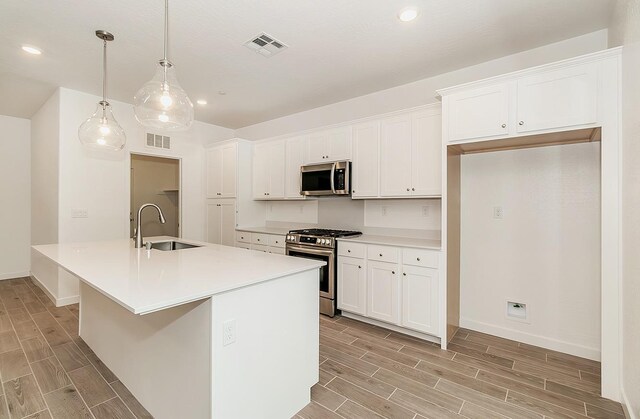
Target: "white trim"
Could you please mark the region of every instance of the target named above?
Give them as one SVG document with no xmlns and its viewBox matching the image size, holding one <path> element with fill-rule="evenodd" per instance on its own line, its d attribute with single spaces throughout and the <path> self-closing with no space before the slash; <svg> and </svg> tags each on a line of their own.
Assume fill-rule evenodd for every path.
<svg viewBox="0 0 640 419">
<path fill-rule="evenodd" d="M 621 397 L 622 401 L 621 405 L 622 405 L 625 417 L 625 418 L 630 419 L 640 419 L 635 413 L 632 408 L 623 386 L 621 386 Z"/>
<path fill-rule="evenodd" d="M 600 350 L 598 347 L 592 348 L 560 340 L 516 330 L 472 320 L 460 317 L 460 327 L 477 331 L 508 339 L 514 340 L 525 343 L 581 357 L 597 361 L 600 361 Z"/>
<path fill-rule="evenodd" d="M 67 305 L 79 303 L 80 299 L 79 295 L 60 298 L 55 297 L 53 293 L 40 281 L 39 281 L 35 275 L 31 274 L 27 274 L 26 276 L 30 276 L 32 280 L 47 296 L 55 305 L 57 307 L 65 306 Z"/>
<path fill-rule="evenodd" d="M 24 272 L 10 273 L 6 273 L 0 274 L 0 282 L 1 280 L 14 279 L 23 277 L 27 277 L 30 275 L 29 271 L 22 271 Z"/>
<path fill-rule="evenodd" d="M 341 315 L 344 317 L 363 322 L 369 324 L 414 337 L 430 342 L 440 345 L 441 343 L 441 339 L 435 336 L 422 333 L 391 324 L 383 322 L 373 319 L 355 314 L 343 311 Z"/>
</svg>

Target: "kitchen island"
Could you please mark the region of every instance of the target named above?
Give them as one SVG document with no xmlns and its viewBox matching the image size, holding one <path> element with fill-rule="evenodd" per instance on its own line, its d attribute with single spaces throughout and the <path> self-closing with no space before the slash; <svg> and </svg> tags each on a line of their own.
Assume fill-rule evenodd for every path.
<svg viewBox="0 0 640 419">
<path fill-rule="evenodd" d="M 118 377 L 155 418 L 290 418 L 310 401 L 310 389 L 318 380 L 318 345 L 319 333 L 318 272 L 321 262 L 186 240 L 179 241 L 200 247 L 171 251 L 135 249 L 130 239 L 112 241 L 34 246 L 35 250 L 80 279 L 80 335 L 97 355 Z M 153 237 L 150 242 L 180 240 L 169 237 Z"/>
</svg>

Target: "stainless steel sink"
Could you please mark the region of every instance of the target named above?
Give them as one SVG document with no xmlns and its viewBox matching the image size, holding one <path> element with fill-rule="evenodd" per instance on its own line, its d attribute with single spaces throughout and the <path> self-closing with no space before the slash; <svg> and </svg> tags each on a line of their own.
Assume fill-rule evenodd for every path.
<svg viewBox="0 0 640 419">
<path fill-rule="evenodd" d="M 202 246 L 175 241 L 165 241 L 161 242 L 155 242 L 151 243 L 151 249 L 155 249 L 163 251 L 169 251 L 186 249 L 193 248 L 201 247 Z"/>
</svg>

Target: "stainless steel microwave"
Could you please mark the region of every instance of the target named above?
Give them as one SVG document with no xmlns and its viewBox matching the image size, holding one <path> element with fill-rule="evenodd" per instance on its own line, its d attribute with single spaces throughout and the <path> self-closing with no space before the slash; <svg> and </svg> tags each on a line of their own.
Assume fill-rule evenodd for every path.
<svg viewBox="0 0 640 419">
<path fill-rule="evenodd" d="M 339 161 L 339 162 L 315 164 L 302 166 L 300 176 L 300 183 L 301 187 L 300 194 L 307 196 L 350 195 L 350 173 L 351 163 L 347 161 Z"/>
</svg>

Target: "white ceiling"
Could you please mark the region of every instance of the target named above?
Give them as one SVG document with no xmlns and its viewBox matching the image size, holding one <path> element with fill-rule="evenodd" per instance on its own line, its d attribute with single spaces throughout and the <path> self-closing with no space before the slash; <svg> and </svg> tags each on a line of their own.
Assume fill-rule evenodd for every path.
<svg viewBox="0 0 640 419">
<path fill-rule="evenodd" d="M 204 98 L 210 103 L 205 107 L 196 106 L 196 119 L 232 128 L 241 127 L 395 86 L 608 27 L 615 0 L 230 0 L 174 0 L 170 2 L 171 46 L 169 57 L 175 64 L 180 82 L 193 100 Z M 153 74 L 155 63 L 162 55 L 162 0 L 1 0 L 0 8 L 0 114 L 30 118 L 57 85 L 101 95 L 101 43 L 93 34 L 96 28 L 113 32 L 116 38 L 109 46 L 109 97 L 130 103 L 135 92 Z M 263 31 L 286 43 L 290 47 L 269 59 L 247 49 L 243 43 Z M 398 11 L 407 6 L 417 6 L 421 13 L 415 21 L 404 24 L 397 19 Z M 36 45 L 43 50 L 42 56 L 31 56 L 20 50 L 22 44 Z"/>
</svg>

